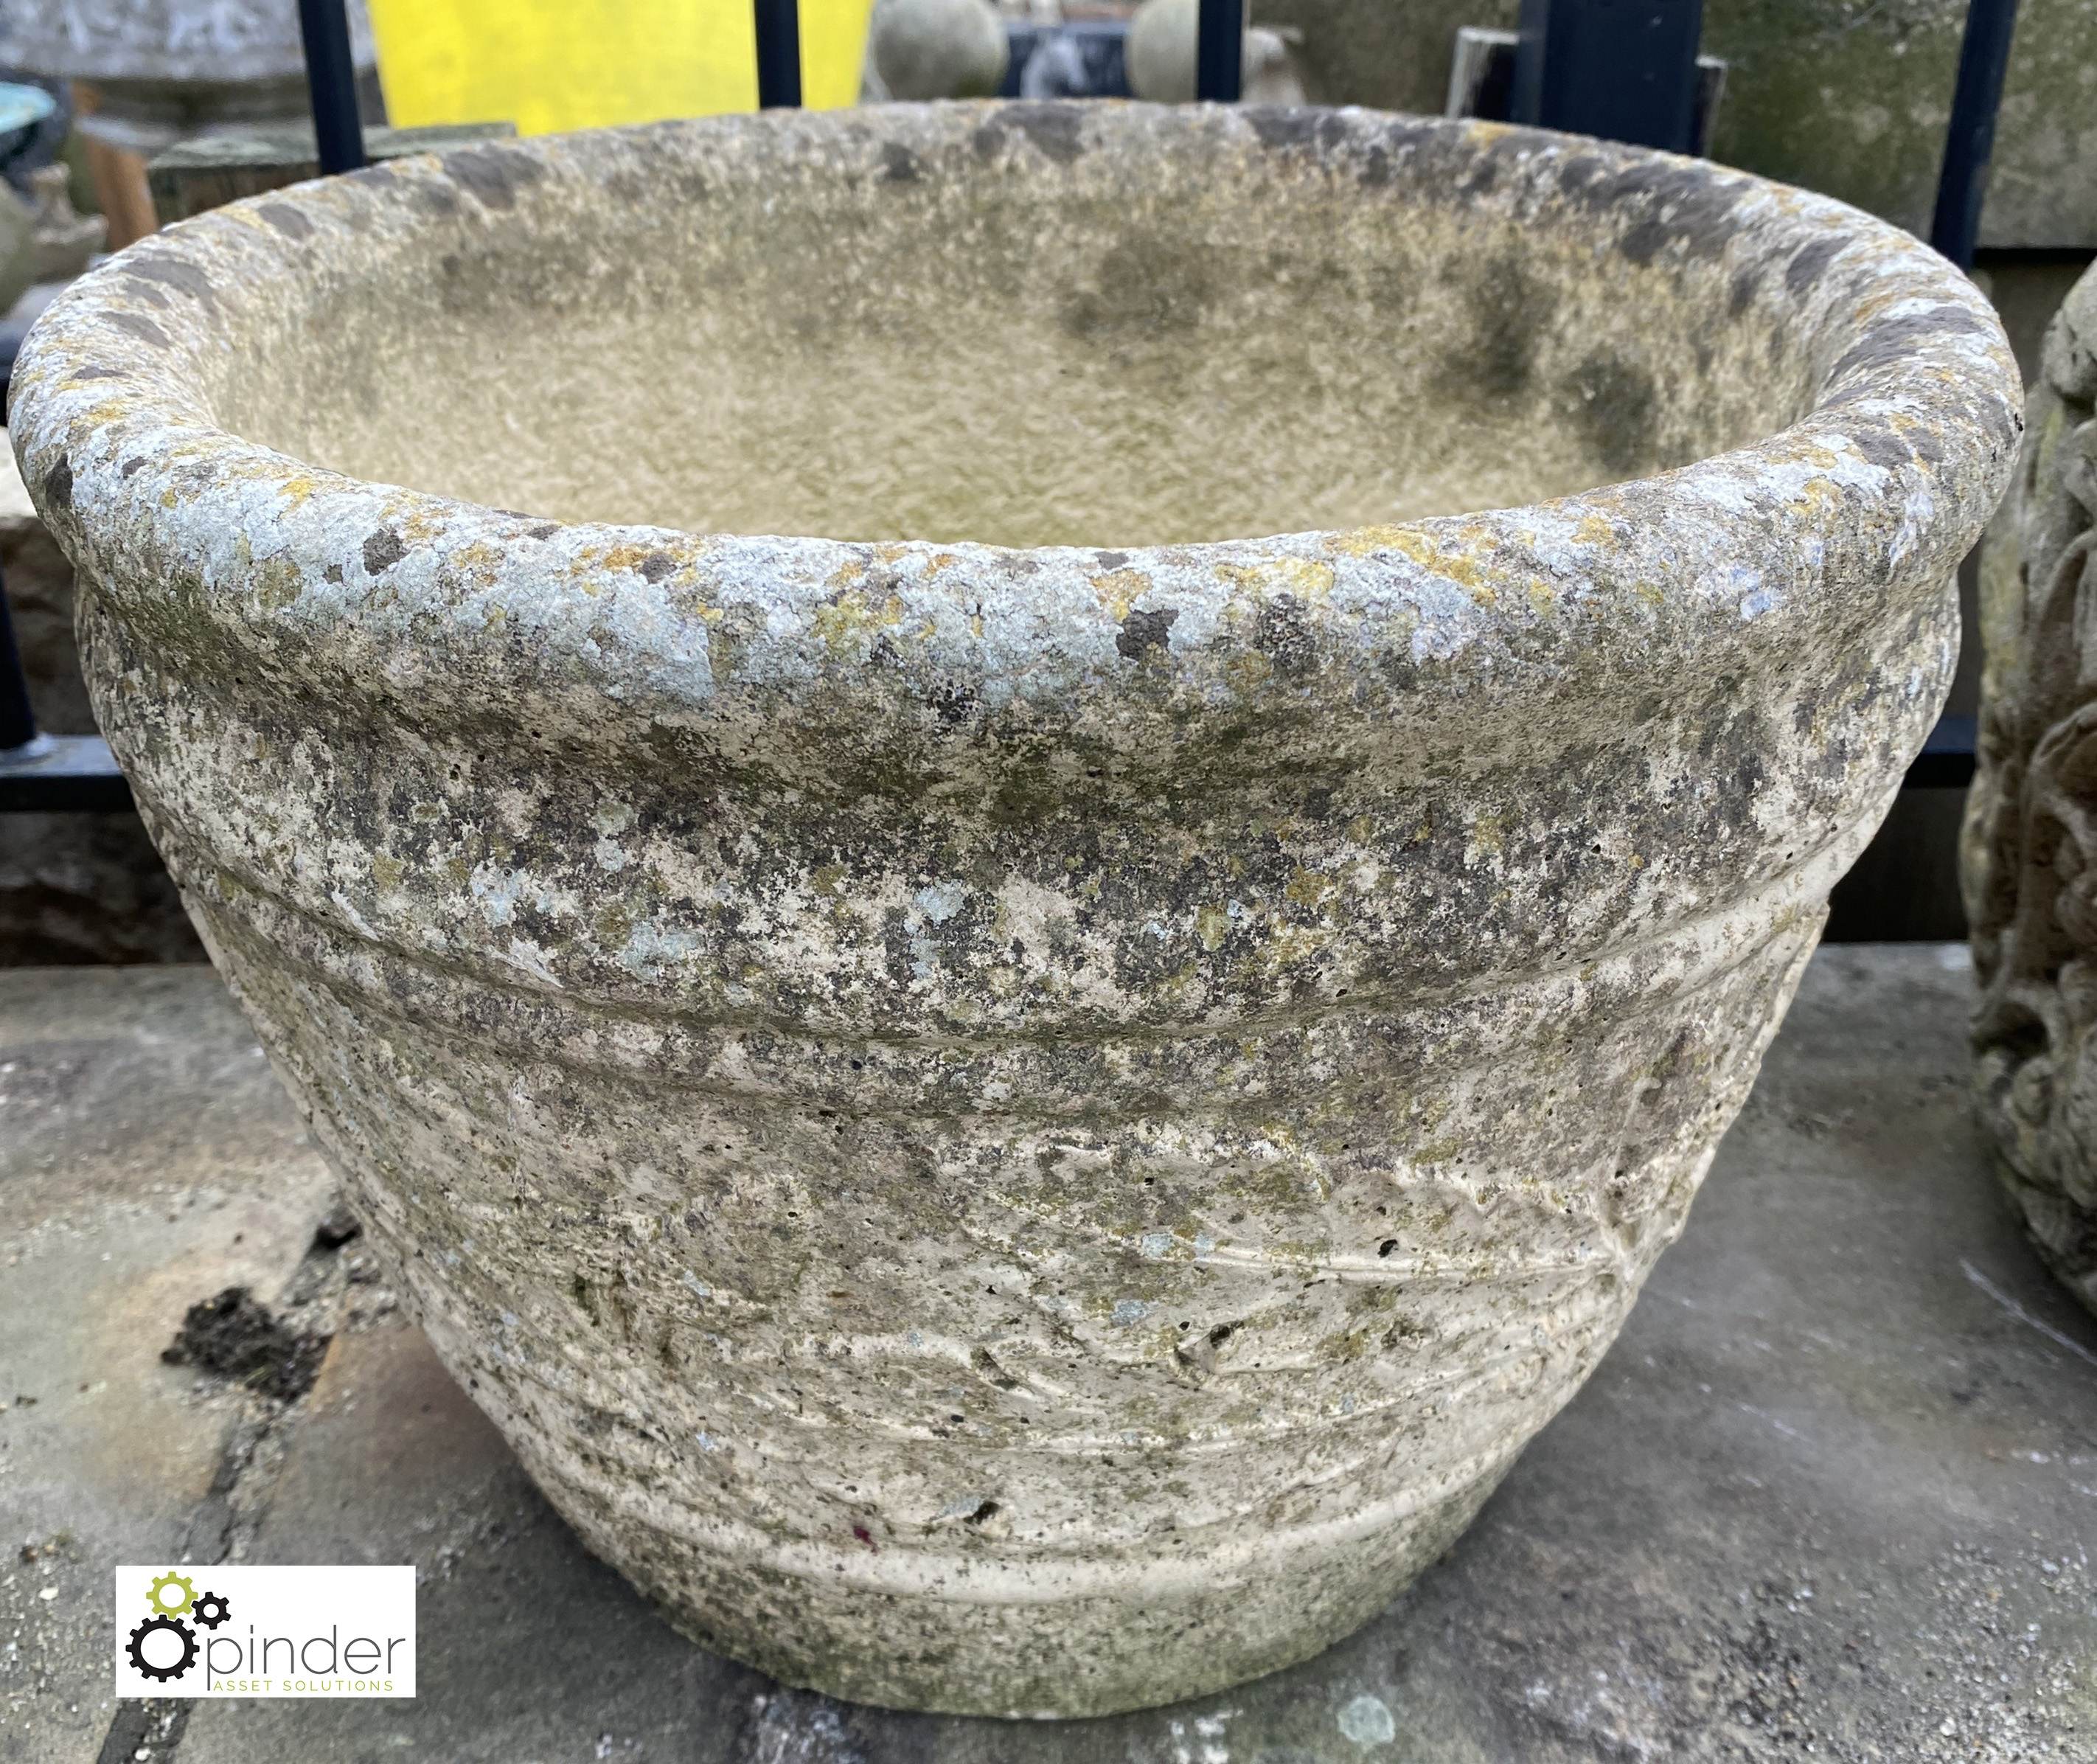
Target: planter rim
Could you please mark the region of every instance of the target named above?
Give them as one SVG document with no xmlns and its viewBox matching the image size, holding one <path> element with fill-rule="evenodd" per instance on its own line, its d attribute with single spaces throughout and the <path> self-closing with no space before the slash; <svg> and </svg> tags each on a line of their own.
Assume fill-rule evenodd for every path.
<svg viewBox="0 0 2097 1764">
<path fill-rule="evenodd" d="M 2007 481 L 2021 425 L 2021 384 L 1994 310 L 1967 278 L 1907 234 L 1842 204 L 1702 161 L 1530 129 L 1360 111 L 988 102 L 730 116 L 532 139 L 405 160 L 234 203 L 136 244 L 54 302 L 24 343 L 11 382 L 13 444 L 38 512 L 75 548 L 140 548 L 163 582 L 186 582 L 212 624 L 253 640 L 268 628 L 470 656 L 479 682 L 620 687 L 612 696 L 700 716 L 727 690 L 789 693 L 867 669 L 869 646 L 825 641 L 816 614 L 855 590 L 894 597 L 938 630 L 938 673 L 988 704 L 1063 696 L 1131 662 L 1229 644 L 1228 602 L 1292 593 L 1316 640 L 1462 674 L 1670 617 L 1671 643 L 1730 642 L 1771 611 L 1806 606 L 1862 579 L 1953 567 L 1959 529 L 1982 523 Z M 1070 142 L 1135 153 L 1159 130 L 1206 133 L 1220 151 L 1260 151 L 1327 173 L 1374 158 L 1467 169 L 1477 190 L 1542 175 L 1618 229 L 1618 251 L 1714 257 L 1770 280 L 1813 338 L 1819 390 L 1803 418 L 1762 440 L 1677 469 L 1519 507 L 1246 540 L 1115 548 L 690 534 L 651 525 L 539 518 L 347 475 L 293 458 L 217 425 L 197 374 L 238 343 L 239 311 L 259 280 L 311 276 L 367 234 L 466 207 L 497 225 L 541 180 L 593 178 L 639 147 L 699 158 L 726 138 L 783 177 L 841 151 L 876 166 L 895 144 L 925 154 L 995 137 L 1044 179 L 1068 163 Z M 755 602 L 765 628 L 727 657 L 709 649 L 709 624 L 733 600 Z M 1136 572 L 1149 585 L 1126 609 L 1101 603 L 1096 580 L 1106 570 Z M 1131 623 L 1155 606 L 1173 614 L 1131 641 Z M 1495 593 L 1493 584 L 1528 579 L 1549 594 Z M 401 663 L 426 680 L 440 660 Z"/>
</svg>

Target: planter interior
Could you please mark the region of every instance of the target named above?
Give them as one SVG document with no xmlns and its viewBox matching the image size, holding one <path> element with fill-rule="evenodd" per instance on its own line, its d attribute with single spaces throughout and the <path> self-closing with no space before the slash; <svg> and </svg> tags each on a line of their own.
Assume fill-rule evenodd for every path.
<svg viewBox="0 0 2097 1764">
<path fill-rule="evenodd" d="M 299 344 L 243 360 L 217 395 L 230 430 L 356 476 L 571 520 L 646 522 L 687 532 L 1128 547 L 1329 529 L 1531 502 L 1721 453 L 1780 431 L 1811 404 L 1814 337 L 1769 312 L 1732 320 L 1723 279 L 1617 256 L 1599 274 L 1590 233 L 1469 206 L 1409 205 L 1402 226 L 1351 179 L 1255 196 L 1237 168 L 1208 167 L 1206 144 L 1165 136 L 1132 149 L 1160 160 L 1137 200 L 1120 181 L 920 174 L 906 146 L 858 177 L 812 158 L 772 169 L 766 201 L 706 190 L 703 168 L 670 199 L 706 221 L 649 243 L 650 217 L 611 192 L 564 220 L 567 250 L 519 254 L 508 229 L 475 230 L 432 260 L 420 236 L 392 247 L 412 259 L 312 289 L 298 303 Z M 1069 150 L 1070 112 L 984 123 L 1022 167 Z M 486 194 L 510 212 L 513 156 L 484 155 Z"/>
<path fill-rule="evenodd" d="M 199 923 L 442 1353 L 580 1533 L 690 1635 L 795 1682 L 884 1704 L 1011 1715 L 1093 1714 L 1197 1695 L 1307 1657 L 1368 1617 L 1447 1543 L 1606 1348 L 1751 1083 L 1841 872 L 1867 839 L 1939 707 L 1957 644 L 1953 571 L 2000 492 L 2018 432 L 2015 369 L 1985 300 L 1913 240 L 1846 208 L 1711 167 L 1527 132 L 1378 116 L 1092 106 L 944 106 L 733 119 L 470 150 L 235 204 L 134 249 L 51 309 L 16 367 L 14 436 L 33 493 L 79 570 L 83 648 L 100 719 Z"/>
</svg>

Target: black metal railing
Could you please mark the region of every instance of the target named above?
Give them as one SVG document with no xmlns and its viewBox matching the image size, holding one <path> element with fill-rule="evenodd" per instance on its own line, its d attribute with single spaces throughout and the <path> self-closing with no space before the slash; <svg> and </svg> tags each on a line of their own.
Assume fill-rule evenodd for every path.
<svg viewBox="0 0 2097 1764">
<path fill-rule="evenodd" d="M 353 58 L 344 0 L 298 0 L 311 112 L 315 131 L 317 163 L 324 175 L 335 175 L 359 169 L 366 164 Z"/>
<path fill-rule="evenodd" d="M 797 0 L 754 0 L 758 98 L 760 109 L 799 107 L 803 101 L 802 76 Z"/>
</svg>

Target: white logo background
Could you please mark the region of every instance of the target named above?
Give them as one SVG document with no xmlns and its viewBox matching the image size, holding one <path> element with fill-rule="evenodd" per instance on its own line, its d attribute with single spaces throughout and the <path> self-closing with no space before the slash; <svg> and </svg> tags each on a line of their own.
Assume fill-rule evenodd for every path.
<svg viewBox="0 0 2097 1764">
<path fill-rule="evenodd" d="M 415 1578 L 413 1566 L 285 1566 L 160 1565 L 120 1566 L 115 1570 L 116 1691 L 125 1697 L 413 1697 L 415 1693 Z M 170 1584 L 154 1602 L 153 1585 L 171 1572 L 186 1579 L 195 1601 L 178 1616 L 169 1609 L 184 1604 L 184 1590 Z M 179 1666 L 189 1648 L 174 1625 L 186 1631 L 195 1654 L 187 1668 L 166 1679 L 154 1675 Z"/>
</svg>

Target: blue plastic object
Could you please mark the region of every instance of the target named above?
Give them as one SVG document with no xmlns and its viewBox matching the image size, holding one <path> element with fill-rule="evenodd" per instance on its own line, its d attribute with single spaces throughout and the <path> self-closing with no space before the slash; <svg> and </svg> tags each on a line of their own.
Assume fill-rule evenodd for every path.
<svg viewBox="0 0 2097 1764">
<path fill-rule="evenodd" d="M 0 83 L 0 137 L 35 126 L 53 114 L 58 105 L 54 94 L 37 86 L 15 83 Z"/>
</svg>

